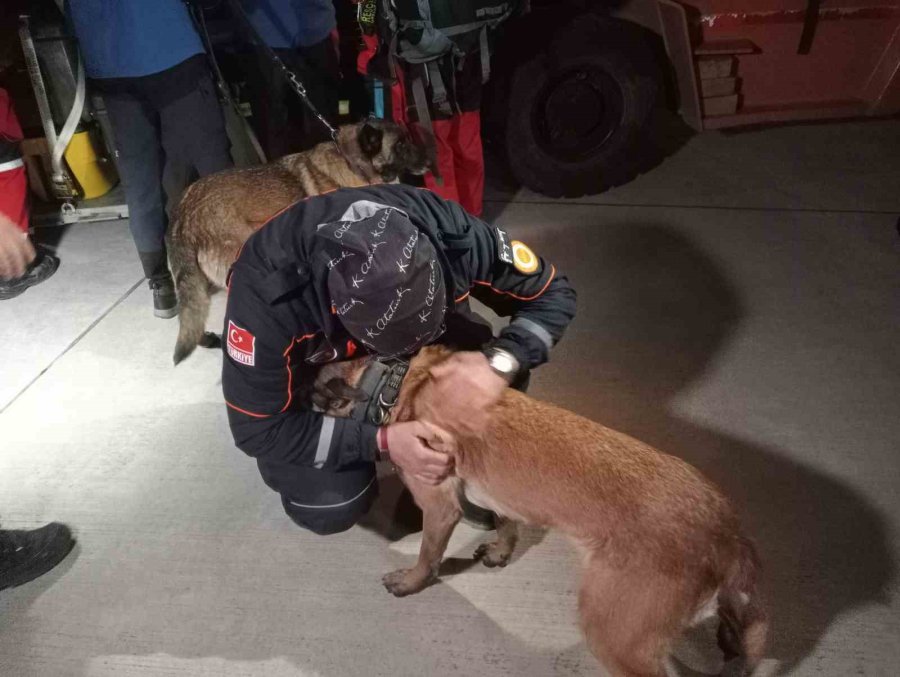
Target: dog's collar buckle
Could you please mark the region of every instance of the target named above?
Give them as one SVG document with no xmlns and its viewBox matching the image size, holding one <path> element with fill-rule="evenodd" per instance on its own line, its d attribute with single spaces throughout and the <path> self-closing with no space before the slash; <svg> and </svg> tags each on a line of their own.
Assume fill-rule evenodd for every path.
<svg viewBox="0 0 900 677">
<path fill-rule="evenodd" d="M 397 358 L 383 359 L 378 358 L 372 361 L 364 373 L 357 388 L 363 391 L 367 395 L 366 399 L 357 403 L 350 418 L 380 426 L 387 422 L 396 403 L 403 380 L 409 368 L 409 361 Z"/>
</svg>

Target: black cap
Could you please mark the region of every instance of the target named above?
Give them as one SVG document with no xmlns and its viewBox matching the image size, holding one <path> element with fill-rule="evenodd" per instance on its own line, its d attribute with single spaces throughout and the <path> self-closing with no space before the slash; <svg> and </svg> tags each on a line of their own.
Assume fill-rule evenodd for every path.
<svg viewBox="0 0 900 677">
<path fill-rule="evenodd" d="M 363 219 L 329 223 L 320 227 L 318 234 L 322 239 L 329 256 L 328 287 L 335 312 L 341 323 L 351 335 L 377 354 L 387 356 L 408 354 L 436 339 L 442 333 L 446 296 L 443 274 L 433 243 L 415 227 L 404 213 L 389 207 L 381 207 Z"/>
</svg>

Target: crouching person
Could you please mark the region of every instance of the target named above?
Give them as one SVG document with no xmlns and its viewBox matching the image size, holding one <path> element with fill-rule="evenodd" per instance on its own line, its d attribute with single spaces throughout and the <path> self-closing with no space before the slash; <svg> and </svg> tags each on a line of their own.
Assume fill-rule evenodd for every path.
<svg viewBox="0 0 900 677">
<path fill-rule="evenodd" d="M 337 191 L 298 202 L 272 219 L 249 239 L 231 270 L 224 333 L 223 389 L 236 446 L 256 458 L 264 482 L 281 495 L 285 511 L 297 524 L 321 535 L 348 530 L 367 512 L 378 494 L 375 461 L 387 460 L 422 481 L 436 485 L 453 471 L 451 457 L 432 448 L 446 433 L 422 420 L 381 425 L 371 416 L 336 419 L 316 412 L 309 405 L 311 388 L 317 369 L 325 363 L 373 355 L 388 365 L 430 343 L 444 343 L 460 350 L 435 375 L 434 387 L 444 396 L 451 421 L 476 429 L 507 386 L 523 382 L 530 369 L 544 362 L 575 313 L 575 294 L 565 277 L 524 245 L 428 191 L 401 185 L 383 185 Z M 469 293 L 512 320 L 495 339 L 489 324 L 468 309 Z"/>
</svg>

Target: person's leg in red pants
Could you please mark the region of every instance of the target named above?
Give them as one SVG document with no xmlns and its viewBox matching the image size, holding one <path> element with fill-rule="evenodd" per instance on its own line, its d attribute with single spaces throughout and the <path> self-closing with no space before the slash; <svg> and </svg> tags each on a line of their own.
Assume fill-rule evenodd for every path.
<svg viewBox="0 0 900 677">
<path fill-rule="evenodd" d="M 443 198 L 455 201 L 465 206 L 461 199 L 457 181 L 457 169 L 455 160 L 456 152 L 456 141 L 458 122 L 458 118 L 454 117 L 447 119 L 433 121 L 433 126 L 437 157 L 437 165 L 441 179 L 440 183 L 431 171 L 425 175 L 425 183 L 428 188 Z"/>
<path fill-rule="evenodd" d="M 437 185 L 432 176 L 426 174 L 426 185 L 442 197 L 457 201 L 467 212 L 480 217 L 483 210 L 483 196 L 485 175 L 480 126 L 480 110 L 482 95 L 482 77 L 480 55 L 474 54 L 466 57 L 461 69 L 453 71 L 456 103 L 460 111 L 448 119 L 435 119 L 434 124 L 438 154 L 438 166 L 444 181 L 444 187 Z"/>
<path fill-rule="evenodd" d="M 453 161 L 460 203 L 469 213 L 481 217 L 483 210 L 483 199 L 485 175 L 482 144 L 480 110 L 460 113 L 455 119 L 456 123 L 453 141 Z"/>
</svg>

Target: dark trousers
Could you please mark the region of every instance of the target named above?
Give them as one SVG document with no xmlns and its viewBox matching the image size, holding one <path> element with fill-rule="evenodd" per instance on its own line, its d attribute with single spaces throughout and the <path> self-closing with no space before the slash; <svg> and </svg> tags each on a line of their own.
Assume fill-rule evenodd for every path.
<svg viewBox="0 0 900 677">
<path fill-rule="evenodd" d="M 259 49 L 246 61 L 252 68 L 247 72 L 248 90 L 252 112 L 252 123 L 269 161 L 308 149 L 321 142 L 329 140 L 328 132 L 318 119 L 313 116 L 300 98 L 291 88 L 280 73 L 276 72 L 269 59 Z M 286 66 L 296 74 L 306 89 L 309 98 L 317 109 L 332 125 L 337 120 L 340 73 L 338 57 L 332 39 L 328 38 L 313 45 L 292 50 L 282 49 L 274 50 Z"/>
<path fill-rule="evenodd" d="M 324 535 L 342 532 L 352 527 L 368 512 L 378 494 L 375 463 L 361 463 L 335 471 L 272 463 L 259 458 L 258 465 L 264 481 L 272 488 L 280 493 L 285 511 L 296 524 L 317 534 Z M 492 328 L 488 322 L 470 310 L 467 304 L 446 318 L 447 329 L 440 342 L 459 350 L 478 350 L 493 338 Z M 528 374 L 524 373 L 512 387 L 525 391 L 528 384 Z"/>
<path fill-rule="evenodd" d="M 164 240 L 170 214 L 187 186 L 195 179 L 233 166 L 223 116 L 204 55 L 197 55 L 169 69 L 146 77 L 93 81 L 102 95 L 113 127 L 119 171 L 124 185 L 129 212 L 131 232 L 148 279 L 168 276 Z"/>
</svg>

